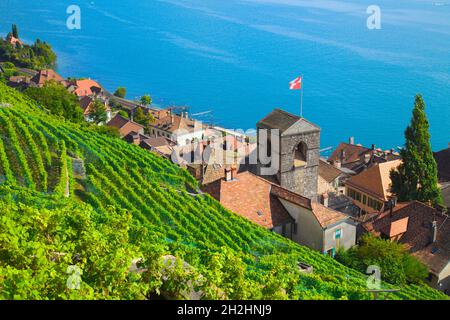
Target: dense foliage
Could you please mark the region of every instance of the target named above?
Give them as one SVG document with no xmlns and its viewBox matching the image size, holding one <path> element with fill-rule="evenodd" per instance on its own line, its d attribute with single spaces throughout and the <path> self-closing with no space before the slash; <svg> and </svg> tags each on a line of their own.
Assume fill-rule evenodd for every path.
<svg viewBox="0 0 450 320">
<path fill-rule="evenodd" d="M 0 61 L 2 60 L 9 61 L 15 64 L 16 66 L 28 68 L 37 70 L 50 68 L 54 68 L 56 63 L 56 55 L 49 44 L 38 39 L 30 46 L 26 44 L 21 45 L 21 44 L 12 45 L 9 41 L 14 34 L 16 34 L 18 39 L 18 31 L 17 26 L 13 25 L 12 32 L 8 34 L 6 41 L 0 40 Z"/>
<path fill-rule="evenodd" d="M 119 87 L 119 89 L 118 87 L 114 93 L 114 96 L 116 96 L 120 98 L 125 98 L 126 94 L 126 88 L 124 87 Z"/>
<path fill-rule="evenodd" d="M 150 112 L 144 112 L 143 108 L 139 107 L 135 110 L 134 114 L 133 119 L 136 123 L 142 124 L 140 125 L 144 126 L 146 132 L 148 133 L 150 132 L 151 124 L 156 120 Z"/>
<path fill-rule="evenodd" d="M 49 110 L 52 114 L 64 117 L 64 118 L 74 122 L 80 122 L 84 121 L 83 113 L 76 96 L 68 92 L 64 86 L 53 81 L 49 81 L 42 87 L 30 87 L 25 90 L 25 94 L 36 101 L 39 104 Z"/>
<path fill-rule="evenodd" d="M 16 68 L 13 63 L 9 62 L 5 62 L 0 65 L 0 66 L 3 72 L 0 72 L 0 81 L 5 82 L 12 76 L 18 75 L 18 72 Z"/>
<path fill-rule="evenodd" d="M 381 275 L 382 279 L 390 283 L 398 285 L 403 285 L 407 283 L 419 283 L 425 280 L 428 275 L 428 269 L 418 259 L 409 254 L 406 248 L 401 244 L 375 237 L 369 234 L 365 234 L 361 239 L 360 244 L 346 251 L 339 251 L 337 255 L 337 260 L 349 267 L 365 272 L 369 266 L 374 265 L 378 266 L 381 271 Z"/>
<path fill-rule="evenodd" d="M 197 182 L 189 173 L 154 154 L 110 135 L 100 132 L 98 128 L 65 121 L 50 114 L 25 96 L 0 84 L 0 178 L 1 187 L 0 208 L 1 247 L 0 290 L 5 298 L 114 298 L 129 299 L 150 298 L 159 293 L 176 298 L 187 298 L 193 289 L 202 292 L 204 298 L 343 299 L 371 299 L 367 291 L 365 275 L 313 250 L 300 246 L 227 210 L 211 197 L 198 191 Z M 444 295 L 421 284 L 401 286 L 401 291 L 389 295 L 393 299 L 445 299 Z M 81 288 L 72 290 L 67 284 L 69 266 L 77 266 L 81 272 Z M 297 265 L 300 261 L 314 266 L 314 274 L 302 274 Z M 172 268 L 167 267 L 168 256 L 176 257 Z M 128 270 L 134 261 L 138 270 Z M 389 284 L 383 282 L 383 287 L 392 288 Z"/>
<path fill-rule="evenodd" d="M 107 121 L 107 109 L 104 103 L 100 100 L 96 99 L 93 103 L 93 106 L 90 114 L 90 118 L 95 124 L 99 124 L 104 123 Z"/>
<path fill-rule="evenodd" d="M 416 95 L 415 102 L 411 122 L 405 131 L 405 146 L 400 152 L 403 162 L 396 171 L 391 172 L 391 176 L 392 184 L 391 188 L 393 193 L 398 196 L 400 201 L 404 201 L 417 200 L 423 202 L 430 202 L 433 204 L 442 204 L 442 195 L 438 185 L 438 180 L 437 165 L 432 153 L 429 130 L 429 123 L 425 111 L 425 104 L 421 95 Z"/>
</svg>

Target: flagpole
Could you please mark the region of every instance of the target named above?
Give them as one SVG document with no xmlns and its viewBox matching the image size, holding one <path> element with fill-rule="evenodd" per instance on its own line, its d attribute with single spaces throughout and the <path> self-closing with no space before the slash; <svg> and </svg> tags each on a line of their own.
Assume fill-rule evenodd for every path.
<svg viewBox="0 0 450 320">
<path fill-rule="evenodd" d="M 303 75 L 301 75 L 301 100 L 300 117 L 303 118 L 303 87 L 304 83 L 303 79 Z"/>
</svg>

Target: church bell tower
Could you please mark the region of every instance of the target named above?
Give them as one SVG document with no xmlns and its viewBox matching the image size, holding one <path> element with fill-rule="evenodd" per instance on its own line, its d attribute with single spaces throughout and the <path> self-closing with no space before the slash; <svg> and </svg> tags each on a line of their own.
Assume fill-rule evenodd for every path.
<svg viewBox="0 0 450 320">
<path fill-rule="evenodd" d="M 274 175 L 282 187 L 315 201 L 317 200 L 318 180 L 318 171 L 320 156 L 320 128 L 307 120 L 279 109 L 275 109 L 267 116 L 257 123 L 258 139 L 258 174 L 264 176 L 264 172 L 263 168 L 268 166 L 261 160 L 260 147 L 267 144 L 267 153 L 271 158 L 273 163 L 277 163 L 277 171 Z M 262 135 L 260 129 L 264 129 L 268 133 Z M 276 137 L 270 133 L 274 130 L 277 134 Z"/>
</svg>

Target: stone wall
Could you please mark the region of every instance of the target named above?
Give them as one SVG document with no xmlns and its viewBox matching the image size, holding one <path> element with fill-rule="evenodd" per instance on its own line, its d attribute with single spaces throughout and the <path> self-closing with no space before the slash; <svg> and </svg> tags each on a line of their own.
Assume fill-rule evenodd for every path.
<svg viewBox="0 0 450 320">
<path fill-rule="evenodd" d="M 315 132 L 301 133 L 295 135 L 285 136 L 281 138 L 281 149 L 280 172 L 280 182 L 281 186 L 306 197 L 315 200 L 317 195 L 318 185 L 318 169 L 320 157 L 319 149 L 320 147 L 320 131 Z M 294 167 L 294 151 L 296 146 L 303 141 L 307 146 L 307 164 L 303 167 Z"/>
</svg>

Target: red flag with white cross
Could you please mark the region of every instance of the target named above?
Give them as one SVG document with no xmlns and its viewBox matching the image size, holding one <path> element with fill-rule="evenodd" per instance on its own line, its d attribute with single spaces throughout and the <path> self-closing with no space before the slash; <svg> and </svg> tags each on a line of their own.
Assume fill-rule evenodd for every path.
<svg viewBox="0 0 450 320">
<path fill-rule="evenodd" d="M 290 89 L 291 90 L 300 90 L 302 86 L 302 77 L 300 76 L 293 80 L 289 83 Z"/>
</svg>

